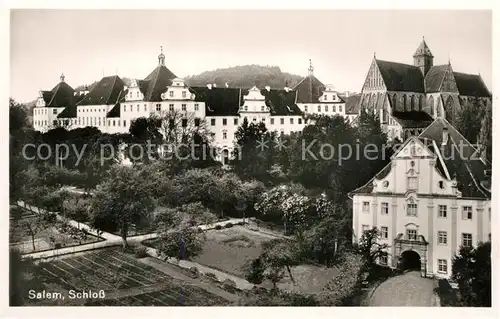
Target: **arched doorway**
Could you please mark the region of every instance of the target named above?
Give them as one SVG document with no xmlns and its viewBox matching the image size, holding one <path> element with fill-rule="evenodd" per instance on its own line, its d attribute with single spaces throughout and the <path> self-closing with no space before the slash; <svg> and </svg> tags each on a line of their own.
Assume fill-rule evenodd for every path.
<svg viewBox="0 0 500 319">
<path fill-rule="evenodd" d="M 421 269 L 421 260 L 420 256 L 416 251 L 412 250 L 406 250 L 408 251 L 404 251 L 401 255 L 401 266 L 402 270 L 416 270 L 420 271 Z"/>
</svg>

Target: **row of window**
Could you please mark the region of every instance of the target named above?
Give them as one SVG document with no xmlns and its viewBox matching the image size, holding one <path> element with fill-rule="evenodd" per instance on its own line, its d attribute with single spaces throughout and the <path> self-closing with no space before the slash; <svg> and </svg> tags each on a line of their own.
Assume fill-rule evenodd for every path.
<svg viewBox="0 0 500 319">
<path fill-rule="evenodd" d="M 132 104 L 128 105 L 123 104 L 123 111 L 126 112 L 127 110 L 127 106 L 129 107 L 129 111 L 132 112 L 133 110 L 133 106 Z M 155 105 L 155 110 L 158 112 L 162 111 L 161 110 L 161 104 L 159 103 Z M 187 111 L 187 104 L 181 104 L 181 110 L 183 111 Z M 174 104 L 169 104 L 169 111 L 172 112 L 174 111 Z M 199 111 L 199 104 L 197 103 L 195 104 L 194 105 L 194 111 Z M 140 105 L 138 104 L 137 103 L 136 108 L 137 112 L 141 111 L 140 110 Z M 148 105 L 144 104 L 144 111 L 147 112 L 147 106 Z"/>
<path fill-rule="evenodd" d="M 447 274 L 448 272 L 448 264 L 447 259 L 437 259 L 437 263 L 438 267 L 437 271 L 438 273 Z M 387 265 L 388 263 L 388 256 L 386 253 L 385 255 L 381 255 L 379 258 L 379 263 L 382 265 Z"/>
<path fill-rule="evenodd" d="M 46 108 L 35 108 L 34 110 L 34 114 L 37 115 L 43 115 L 48 113 L 48 109 Z M 52 110 L 52 114 L 58 114 L 58 110 L 57 108 L 53 108 Z"/>
<path fill-rule="evenodd" d="M 78 108 L 77 111 L 78 113 L 87 112 L 106 112 L 106 109 L 104 108 L 100 109 L 100 108 L 98 109 L 86 108 Z"/>
<path fill-rule="evenodd" d="M 214 118 L 212 118 L 210 123 L 212 127 L 216 125 L 216 119 Z M 222 121 L 222 125 L 225 126 L 226 126 L 228 122 L 226 118 L 223 118 Z M 233 120 L 233 124 L 236 125 L 238 125 L 238 118 L 234 118 Z M 283 125 L 285 124 L 285 120 L 284 118 L 280 118 L 280 124 Z M 292 126 L 295 122 L 294 118 L 290 118 L 289 121 L 291 125 L 292 123 Z M 275 119 L 273 118 L 270 119 L 270 124 L 273 125 L 275 124 Z M 302 118 L 298 118 L 297 120 L 297 124 L 302 124 Z M 258 120 L 257 119 L 255 116 L 253 119 L 254 122 Z M 262 121 L 265 122 L 265 118 L 262 118 Z"/>
<path fill-rule="evenodd" d="M 331 113 L 332 112 L 337 112 L 337 110 L 336 105 L 332 105 Z M 329 112 L 329 105 L 324 105 L 324 112 Z M 342 112 L 343 107 L 341 106 L 343 105 L 338 105 L 338 112 Z M 318 105 L 317 107 L 317 111 L 320 112 L 322 111 L 321 105 Z M 304 112 L 308 112 L 308 107 L 306 104 L 304 107 Z"/>
<path fill-rule="evenodd" d="M 472 238 L 472 234 L 468 233 L 462 233 L 462 239 L 461 244 L 465 247 L 472 247 L 473 243 Z M 437 231 L 437 243 L 441 245 L 447 245 L 448 241 L 447 240 L 447 231 Z M 413 229 L 406 229 L 406 239 L 412 241 L 416 241 L 418 235 L 417 230 Z M 380 233 L 381 239 L 388 239 L 388 226 L 380 226 Z M 363 233 L 369 230 L 369 225 L 362 225 L 362 229 Z"/>
<path fill-rule="evenodd" d="M 462 220 L 472 220 L 473 216 L 473 211 L 472 206 L 462 206 Z M 416 203 L 407 203 L 407 216 L 417 216 L 418 207 Z M 438 205 L 438 217 L 443 218 L 447 218 L 447 205 Z M 386 216 L 389 212 L 389 202 L 381 202 L 381 214 Z M 364 200 L 362 208 L 363 213 L 370 213 L 370 202 Z"/>
<path fill-rule="evenodd" d="M 136 97 L 139 98 L 143 98 L 143 96 L 138 90 L 136 93 Z M 186 98 L 187 96 L 187 91 L 182 91 L 181 96 L 182 94 L 182 98 Z M 172 91 L 169 91 L 169 97 L 174 97 L 174 91 L 170 90 Z M 130 91 L 129 94 L 129 98 L 132 99 L 133 97 L 133 91 Z"/>
</svg>

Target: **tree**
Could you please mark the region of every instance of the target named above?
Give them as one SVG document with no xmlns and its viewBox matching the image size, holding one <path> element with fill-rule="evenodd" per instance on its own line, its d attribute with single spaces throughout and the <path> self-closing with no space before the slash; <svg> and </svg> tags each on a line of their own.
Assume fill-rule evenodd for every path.
<svg viewBox="0 0 500 319">
<path fill-rule="evenodd" d="M 490 161 L 492 161 L 492 102 L 488 101 L 484 110 L 481 123 L 481 127 L 478 140 L 479 143 L 483 149 L 484 153 L 484 157 Z"/>
<path fill-rule="evenodd" d="M 252 261 L 251 262 L 246 271 L 246 275 L 245 277 L 248 282 L 255 284 L 261 284 L 264 279 L 265 265 L 264 267 L 263 263 L 260 258 L 257 258 Z"/>
<path fill-rule="evenodd" d="M 274 239 L 273 240 L 263 243 L 262 246 L 263 251 L 259 258 L 264 264 L 266 268 L 266 276 L 273 284 L 274 288 L 276 288 L 276 284 L 283 278 L 285 268 L 288 273 L 293 283 L 295 283 L 291 270 L 291 267 L 299 264 L 299 259 L 297 253 L 297 248 L 294 241 L 290 240 Z"/>
<path fill-rule="evenodd" d="M 196 228 L 190 227 L 181 223 L 174 228 L 164 229 L 161 232 L 157 248 L 162 253 L 171 257 L 178 257 L 179 260 L 183 260 L 191 258 L 199 254 L 203 249 L 203 245 L 205 237 L 203 233 L 199 233 Z"/>
<path fill-rule="evenodd" d="M 377 227 L 373 227 L 373 228 L 364 232 L 360 239 L 358 247 L 360 252 L 364 259 L 367 271 L 371 271 L 377 259 L 382 256 L 386 255 L 386 251 L 389 246 L 385 243 L 380 244 L 379 240 L 381 239 L 381 234 Z"/>
<path fill-rule="evenodd" d="M 484 118 L 484 107 L 482 107 L 479 98 L 475 97 L 470 100 L 466 100 L 463 104 L 462 108 L 457 115 L 456 121 L 457 122 L 453 123 L 456 128 L 468 141 L 472 143 L 477 143 L 478 139 L 481 128 L 481 123 Z"/>
<path fill-rule="evenodd" d="M 46 213 L 41 214 L 37 214 L 32 218 L 25 218 L 19 221 L 22 228 L 27 236 L 30 236 L 32 244 L 33 251 L 36 251 L 35 240 L 36 235 L 51 225 L 55 224 L 54 216 Z"/>
<path fill-rule="evenodd" d="M 491 307 L 491 287 L 491 242 L 480 243 L 474 248 L 461 246 L 458 253 L 452 259 L 452 274 L 451 278 L 458 283 L 459 291 L 459 299 L 463 306 L 472 307 Z"/>
<path fill-rule="evenodd" d="M 150 178 L 143 169 L 137 169 L 132 167 L 122 166 L 113 166 L 110 171 L 109 177 L 100 184 L 98 186 L 91 200 L 90 217 L 90 223 L 94 228 L 112 231 L 119 230 L 123 241 L 123 247 L 127 248 L 127 236 L 129 227 L 133 224 L 139 223 L 141 219 L 154 209 L 155 203 L 151 195 L 150 190 L 155 185 L 151 183 Z"/>
</svg>

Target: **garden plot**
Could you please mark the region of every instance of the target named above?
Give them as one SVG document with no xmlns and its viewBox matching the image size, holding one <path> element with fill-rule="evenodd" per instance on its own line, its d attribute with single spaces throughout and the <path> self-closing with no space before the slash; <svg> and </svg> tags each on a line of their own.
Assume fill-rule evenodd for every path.
<svg viewBox="0 0 500 319">
<path fill-rule="evenodd" d="M 211 230 L 206 233 L 207 236 L 202 253 L 192 260 L 204 265 L 245 279 L 245 268 L 248 263 L 260 256 L 262 251 L 261 244 L 272 239 L 272 237 L 263 235 L 256 232 L 251 232 L 240 226 L 233 226 L 235 227 L 218 230 Z"/>
<path fill-rule="evenodd" d="M 142 263 L 123 253 L 117 248 L 111 248 L 75 256 L 71 256 L 50 262 L 40 263 L 42 282 L 53 287 L 57 286 L 59 291 L 64 294 L 71 289 L 81 290 L 86 289 L 95 291 L 104 290 L 106 297 L 102 299 L 95 299 L 83 300 L 81 304 L 96 306 L 131 306 L 135 305 L 147 306 L 210 305 L 227 305 L 229 302 L 221 297 L 210 293 L 197 286 L 175 279 L 152 267 Z"/>
</svg>

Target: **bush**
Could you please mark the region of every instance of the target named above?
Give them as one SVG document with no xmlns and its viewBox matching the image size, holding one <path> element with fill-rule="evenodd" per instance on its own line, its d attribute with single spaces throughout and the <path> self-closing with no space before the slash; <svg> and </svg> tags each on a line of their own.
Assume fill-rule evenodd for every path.
<svg viewBox="0 0 500 319">
<path fill-rule="evenodd" d="M 208 273 L 203 274 L 208 278 L 213 280 L 218 281 L 218 280 L 217 276 L 213 273 L 208 272 Z"/>
<path fill-rule="evenodd" d="M 232 288 L 236 288 L 236 284 L 234 280 L 227 278 L 222 282 L 223 286 Z"/>
<path fill-rule="evenodd" d="M 136 258 L 144 258 L 149 256 L 147 252 L 147 248 L 144 246 L 139 246 L 134 249 L 134 254 Z"/>
<path fill-rule="evenodd" d="M 202 233 L 205 231 L 200 227 L 197 228 L 198 233 Z"/>
<path fill-rule="evenodd" d="M 217 230 L 221 230 L 223 227 L 220 225 L 216 225 L 214 228 Z"/>
<path fill-rule="evenodd" d="M 193 266 L 194 267 L 190 267 L 189 270 L 191 272 L 194 277 L 198 277 L 200 274 L 200 272 L 197 267 Z"/>
<path fill-rule="evenodd" d="M 228 223 L 227 224 L 226 223 L 224 227 L 226 228 L 230 228 L 234 226 L 233 225 L 232 223 Z"/>
<path fill-rule="evenodd" d="M 239 222 L 236 224 L 242 226 L 246 224 L 245 222 L 241 221 L 242 222 Z"/>
</svg>

